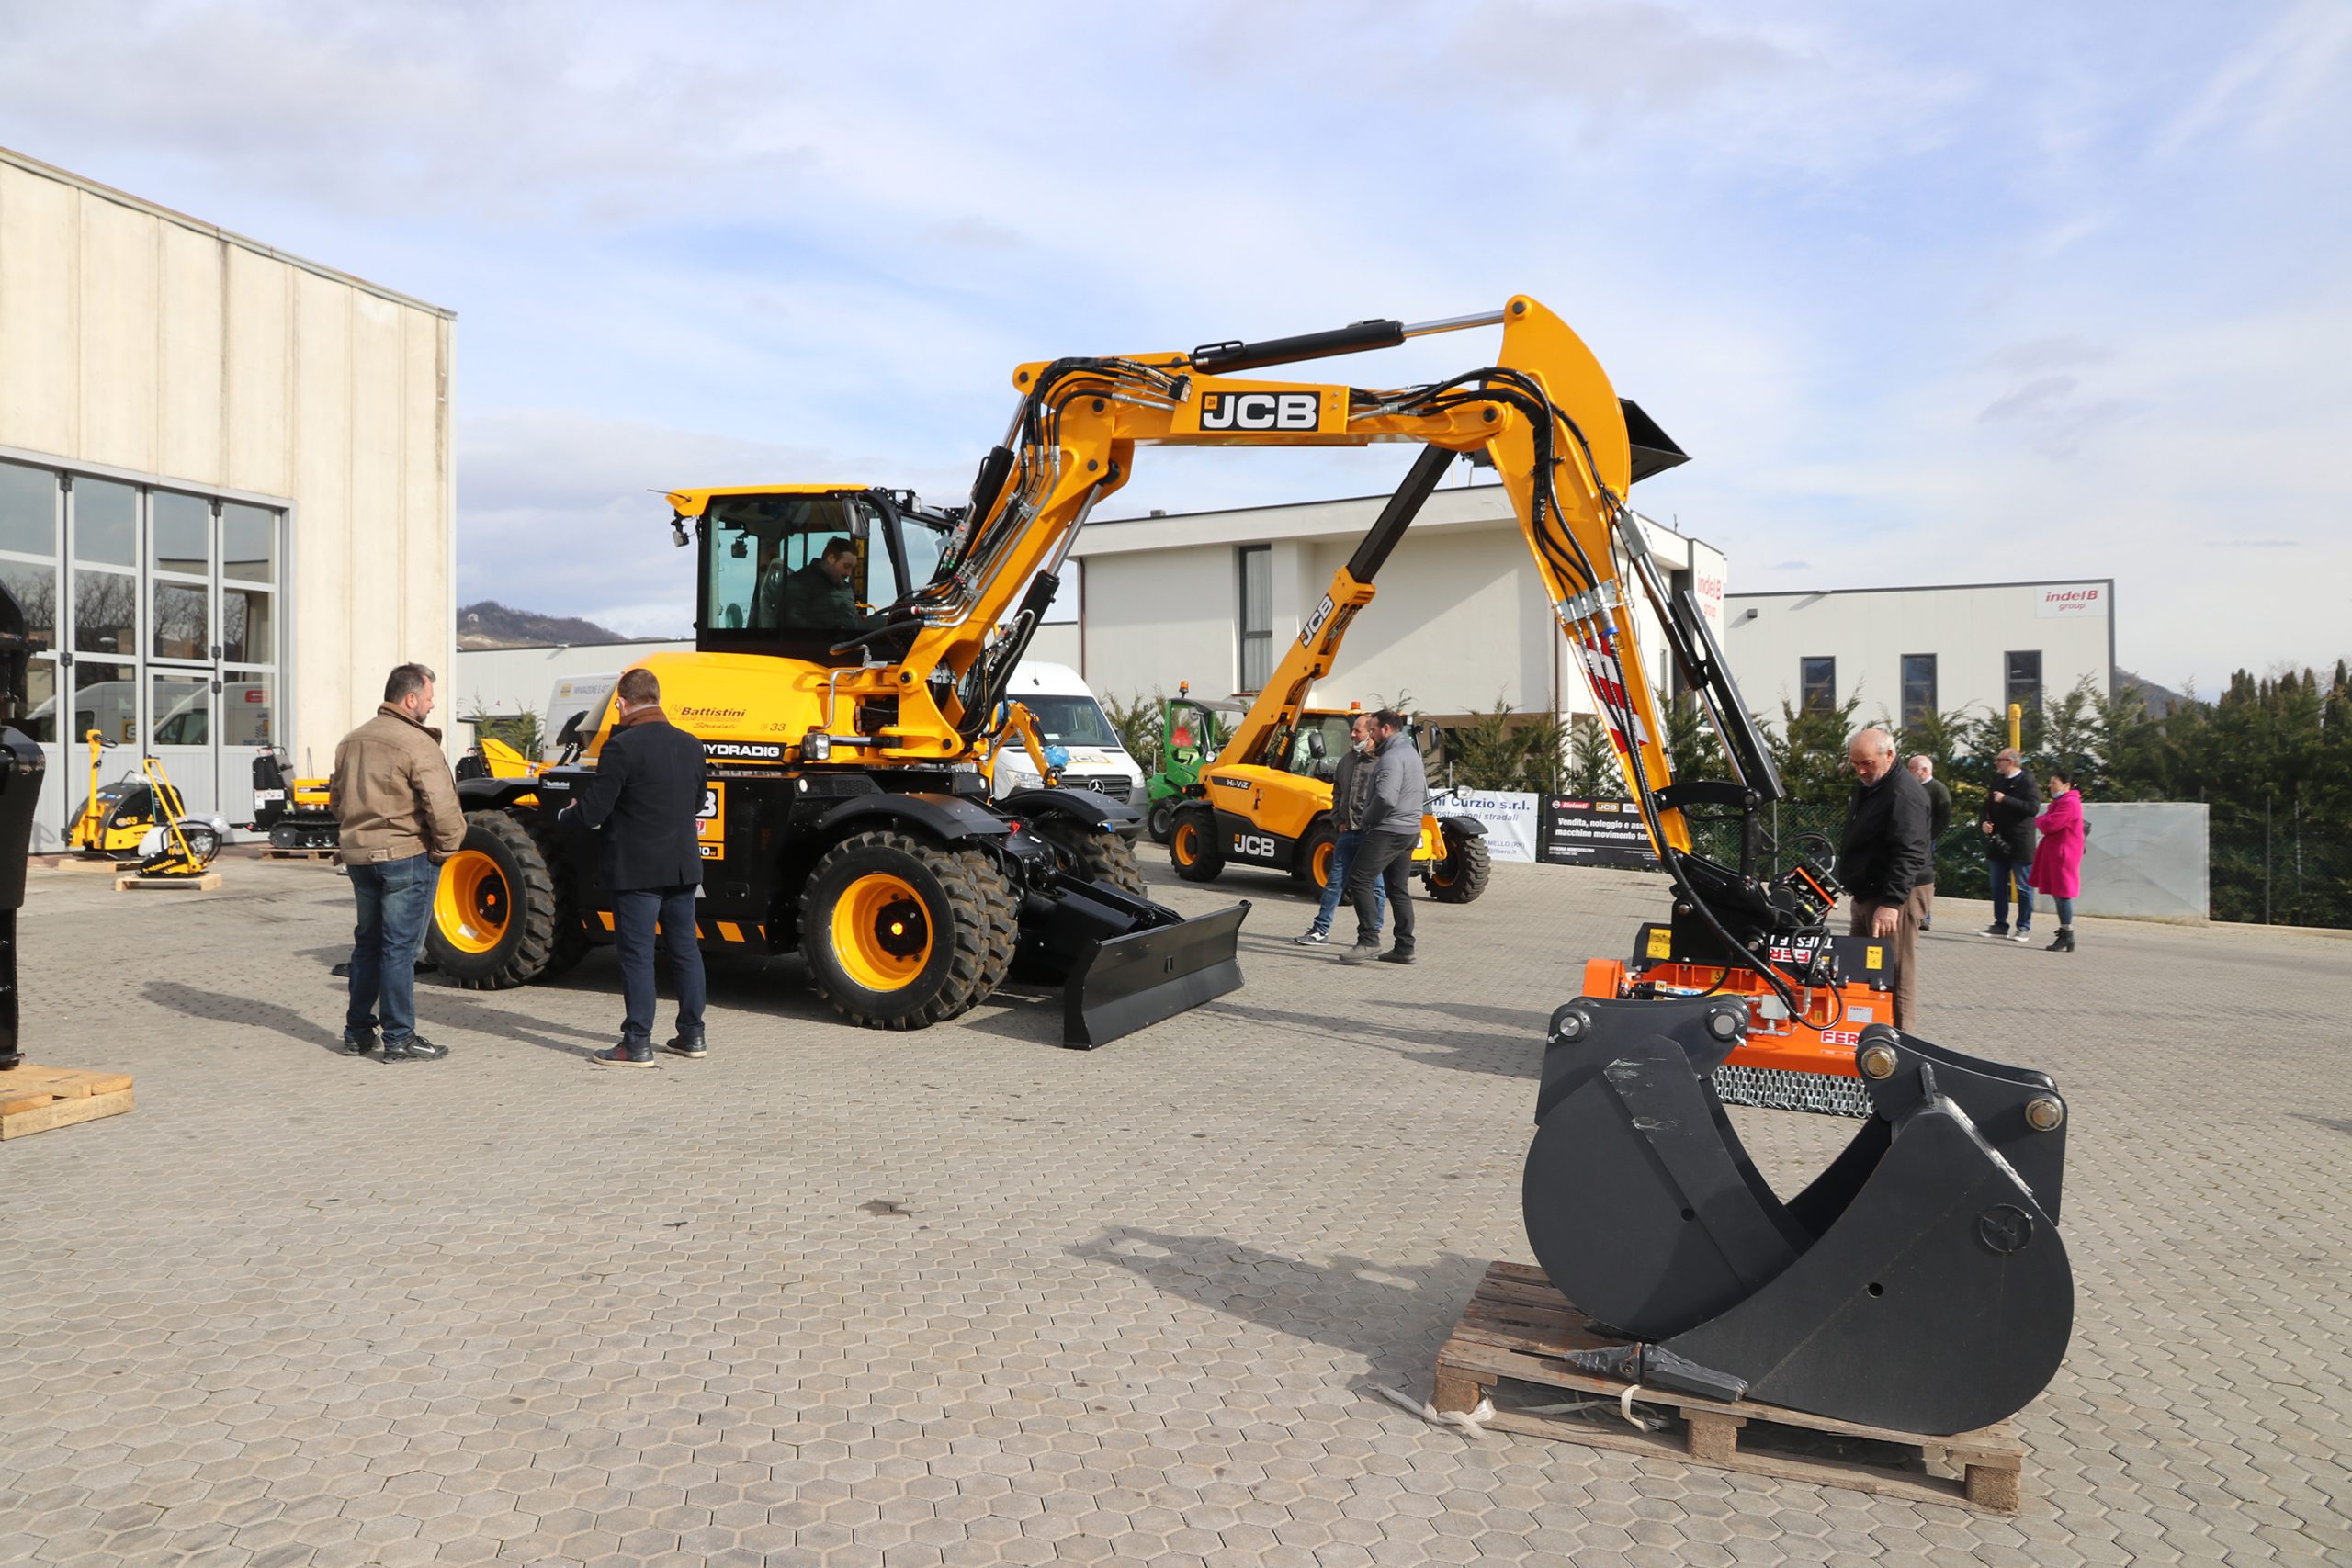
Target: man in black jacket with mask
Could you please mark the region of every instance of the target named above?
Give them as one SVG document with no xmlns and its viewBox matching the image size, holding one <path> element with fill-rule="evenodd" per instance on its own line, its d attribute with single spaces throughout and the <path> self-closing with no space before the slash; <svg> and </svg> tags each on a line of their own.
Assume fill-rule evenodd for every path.
<svg viewBox="0 0 2352 1568">
<path fill-rule="evenodd" d="M 622 967 L 627 1012 L 619 1045 L 591 1059 L 601 1065 L 648 1067 L 653 1065 L 650 1036 L 657 1002 L 653 954 L 658 919 L 678 1001 L 677 1030 L 667 1049 L 693 1059 L 707 1055 L 704 1034 L 705 974 L 696 935 L 696 900 L 702 863 L 695 825 L 706 801 L 706 763 L 700 741 L 670 725 L 660 705 L 659 681 L 650 670 L 634 669 L 622 675 L 615 693 L 616 717 L 590 780 L 559 822 L 597 831 L 599 874 L 613 897 L 615 935 Z"/>
<path fill-rule="evenodd" d="M 1836 873 L 1850 900 L 1851 934 L 1893 944 L 1894 967 L 1893 1025 L 1907 1032 L 1914 1027 L 1917 990 L 1917 933 L 1927 905 L 1922 887 L 1931 877 L 1930 804 L 1922 784 L 1909 771 L 1896 766 L 1894 741 L 1886 730 L 1871 727 L 1857 733 L 1849 745 L 1849 764 L 1858 781 L 1838 856 Z"/>
</svg>

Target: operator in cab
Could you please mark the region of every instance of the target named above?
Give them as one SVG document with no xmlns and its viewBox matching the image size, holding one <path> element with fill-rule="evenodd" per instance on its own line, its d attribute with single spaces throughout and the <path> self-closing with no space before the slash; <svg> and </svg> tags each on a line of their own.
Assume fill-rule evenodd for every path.
<svg viewBox="0 0 2352 1568">
<path fill-rule="evenodd" d="M 797 570 L 786 571 L 780 555 L 763 576 L 755 609 L 755 625 L 797 631 L 852 632 L 863 625 L 852 582 L 858 564 L 856 547 L 848 537 L 829 538 L 820 554 Z"/>
</svg>

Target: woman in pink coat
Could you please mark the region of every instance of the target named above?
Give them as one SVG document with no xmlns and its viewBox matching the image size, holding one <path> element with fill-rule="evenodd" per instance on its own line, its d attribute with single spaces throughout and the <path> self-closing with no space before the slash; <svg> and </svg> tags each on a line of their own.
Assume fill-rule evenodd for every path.
<svg viewBox="0 0 2352 1568">
<path fill-rule="evenodd" d="M 2086 829 L 2080 796 L 2070 767 L 2053 768 L 2047 784 L 2049 806 L 2035 820 L 2041 836 L 2033 858 L 2030 880 L 2033 889 L 2053 898 L 2059 927 L 2047 951 L 2070 953 L 2076 950 L 2073 927 L 2074 901 L 2079 891 L 2079 868 L 2084 851 Z"/>
</svg>

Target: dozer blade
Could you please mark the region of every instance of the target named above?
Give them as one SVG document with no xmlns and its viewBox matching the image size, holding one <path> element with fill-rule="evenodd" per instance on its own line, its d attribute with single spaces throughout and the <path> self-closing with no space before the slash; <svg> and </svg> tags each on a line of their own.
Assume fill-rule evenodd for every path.
<svg viewBox="0 0 2352 1568">
<path fill-rule="evenodd" d="M 1193 919 L 1111 885 L 1057 874 L 1023 899 L 1014 976 L 1024 980 L 1065 987 L 1065 1045 L 1090 1050 L 1240 987 L 1237 933 L 1250 906 L 1246 900 L 1228 909 Z"/>
<path fill-rule="evenodd" d="M 2000 1420 L 2031 1401 L 2055 1371 L 2072 1330 L 2072 1269 L 2055 1224 L 2063 1177 L 2065 1109 L 2046 1075 L 1968 1058 L 1874 1024 L 1862 1032 L 1855 1059 L 1873 1109 L 1845 1151 L 1795 1200 L 1782 1204 L 1754 1167 L 1716 1097 L 1711 1076 L 1746 1032 L 1744 1004 L 1697 998 L 1647 1002 L 1580 998 L 1555 1013 L 1522 1192 L 1530 1242 L 1553 1282 L 1595 1321 L 1645 1343 L 1572 1357 L 1583 1369 L 1724 1399 L 1747 1397 L 1851 1421 L 1927 1434 L 1953 1434 Z"/>
<path fill-rule="evenodd" d="M 1226 910 L 1088 943 L 1079 953 L 1065 983 L 1064 1044 L 1074 1048 L 1091 1049 L 1238 988 L 1243 983 L 1238 961 L 1238 933 L 1250 908 L 1246 901 Z"/>
</svg>

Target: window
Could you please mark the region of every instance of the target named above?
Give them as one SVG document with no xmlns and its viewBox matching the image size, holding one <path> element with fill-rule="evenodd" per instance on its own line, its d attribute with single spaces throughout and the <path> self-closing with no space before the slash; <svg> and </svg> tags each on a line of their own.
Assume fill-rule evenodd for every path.
<svg viewBox="0 0 2352 1568">
<path fill-rule="evenodd" d="M 2020 705 L 2028 711 L 2038 711 L 2041 704 L 2042 689 L 2042 658 L 2041 650 L 2009 651 L 2006 656 L 2006 688 L 2005 704 Z"/>
<path fill-rule="evenodd" d="M 756 629 L 831 638 L 858 629 L 866 592 L 870 529 L 862 501 L 833 494 L 729 497 L 711 502 L 705 525 L 708 535 L 707 627 L 726 630 Z"/>
<path fill-rule="evenodd" d="M 1243 547 L 1239 552 L 1239 603 L 1240 678 L 1238 688 L 1248 693 L 1261 690 L 1271 677 L 1272 646 L 1271 604 L 1272 574 L 1271 546 Z"/>
<path fill-rule="evenodd" d="M 1938 713 L 1937 657 L 1933 654 L 1906 654 L 1902 657 L 1902 726 L 1915 734 L 1934 719 Z"/>
<path fill-rule="evenodd" d="M 1835 669 L 1835 659 L 1824 657 L 1801 659 L 1801 712 L 1831 712 L 1837 708 Z"/>
<path fill-rule="evenodd" d="M 1015 699 L 1029 710 L 1043 740 L 1068 747 L 1118 748 L 1121 744 L 1118 735 L 1097 703 L 1088 696 L 1015 693 Z"/>
</svg>

